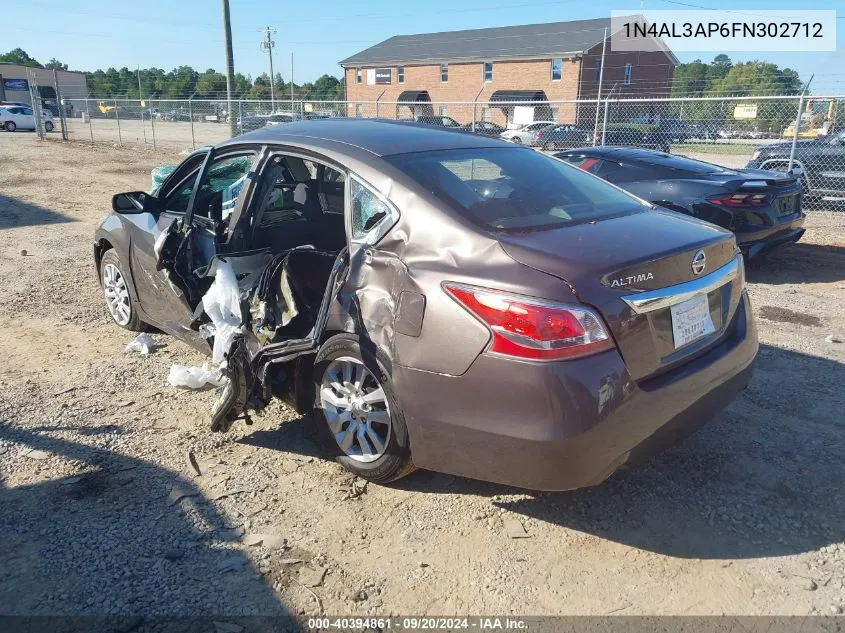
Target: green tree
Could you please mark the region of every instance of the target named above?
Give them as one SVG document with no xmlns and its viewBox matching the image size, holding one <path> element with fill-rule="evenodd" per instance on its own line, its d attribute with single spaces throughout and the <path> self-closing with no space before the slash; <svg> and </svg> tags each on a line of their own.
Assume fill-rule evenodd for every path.
<svg viewBox="0 0 845 633">
<path fill-rule="evenodd" d="M 249 93 L 247 98 L 259 100 L 270 100 L 270 81 L 267 73 L 263 73 L 254 80 L 253 85 Z"/>
<path fill-rule="evenodd" d="M 213 69 L 208 69 L 197 77 L 195 88 L 198 98 L 214 98 L 226 95 L 226 76 L 217 72 Z"/>
<path fill-rule="evenodd" d="M 39 68 L 44 68 L 38 61 L 31 57 L 22 48 L 16 48 L 4 54 L 0 54 L 0 62 L 10 63 Z"/>
<path fill-rule="evenodd" d="M 51 58 L 49 62 L 43 66 L 48 69 L 61 70 L 68 71 L 68 64 L 63 63 L 55 58 Z"/>
<path fill-rule="evenodd" d="M 315 81 L 311 91 L 310 98 L 325 100 L 335 100 L 341 97 L 343 90 L 341 82 L 338 78 L 330 75 L 324 74 Z"/>
</svg>

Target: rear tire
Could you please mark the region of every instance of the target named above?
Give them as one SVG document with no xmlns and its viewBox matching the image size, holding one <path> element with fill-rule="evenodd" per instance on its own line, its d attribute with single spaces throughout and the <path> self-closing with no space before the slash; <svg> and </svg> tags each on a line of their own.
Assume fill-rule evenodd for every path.
<svg viewBox="0 0 845 633">
<path fill-rule="evenodd" d="M 522 140 L 517 136 L 512 138 L 512 142 L 518 145 L 520 145 L 522 144 Z"/>
<path fill-rule="evenodd" d="M 556 149 L 555 144 L 554 142 L 550 141 L 543 146 L 546 151 L 553 151 Z"/>
<path fill-rule="evenodd" d="M 5 124 L 5 128 L 7 132 L 14 132 L 16 129 L 16 125 L 14 122 L 10 121 Z"/>
<path fill-rule="evenodd" d="M 358 336 L 339 334 L 325 342 L 315 358 L 313 378 L 315 393 L 313 413 L 319 436 L 327 451 L 347 470 L 374 483 L 384 484 L 401 478 L 414 470 L 403 412 L 394 392 L 392 381 L 380 354 L 361 349 Z"/>
<path fill-rule="evenodd" d="M 132 300 L 129 285 L 131 283 L 121 269 L 121 263 L 115 251 L 111 249 L 103 254 L 100 264 L 100 281 L 105 297 L 106 307 L 112 319 L 118 326 L 131 331 L 143 331 L 144 327 L 139 317 Z"/>
<path fill-rule="evenodd" d="M 45 129 L 47 133 L 53 132 L 54 128 L 54 124 L 50 121 L 46 121 L 44 125 Z"/>
</svg>

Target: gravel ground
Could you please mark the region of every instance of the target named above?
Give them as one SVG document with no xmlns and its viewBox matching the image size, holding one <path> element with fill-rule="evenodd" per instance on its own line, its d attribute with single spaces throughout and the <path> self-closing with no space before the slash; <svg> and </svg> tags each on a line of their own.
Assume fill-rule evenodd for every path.
<svg viewBox="0 0 845 633">
<path fill-rule="evenodd" d="M 148 188 L 151 167 L 179 159 L 176 155 L 39 140 L 33 135 L 0 134 L 0 547 L 0 613 L 11 614 L 361 614 L 836 614 L 845 606 L 844 412 L 845 344 L 827 341 L 845 338 L 845 214 L 811 212 L 804 241 L 754 263 L 747 273 L 762 344 L 758 370 L 748 390 L 702 432 L 638 469 L 621 472 L 600 487 L 575 492 L 538 494 L 422 471 L 390 487 L 363 486 L 319 454 L 309 421 L 276 402 L 249 427 L 239 422 L 229 435 L 211 434 L 207 427 L 214 392 L 180 391 L 165 384 L 170 363 L 200 364 L 200 355 L 172 338 L 154 334 L 157 348 L 148 358 L 122 351 L 132 336 L 109 323 L 92 267 L 91 233 L 115 192 Z M 529 538 L 509 538 L 505 529 L 514 520 L 522 524 Z"/>
</svg>

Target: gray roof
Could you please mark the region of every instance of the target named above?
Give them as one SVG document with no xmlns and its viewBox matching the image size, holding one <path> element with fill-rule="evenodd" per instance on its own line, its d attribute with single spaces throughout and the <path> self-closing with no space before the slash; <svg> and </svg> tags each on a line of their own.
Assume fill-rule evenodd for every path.
<svg viewBox="0 0 845 633">
<path fill-rule="evenodd" d="M 437 150 L 490 147 L 515 148 L 514 144 L 494 138 L 449 130 L 417 123 L 382 119 L 336 118 L 296 122 L 266 127 L 223 141 L 219 146 L 235 145 L 241 143 L 279 143 L 311 149 L 316 151 L 329 149 L 341 153 L 356 153 L 360 150 L 377 156 Z"/>
<path fill-rule="evenodd" d="M 611 29 L 611 18 L 600 18 L 586 20 L 432 33 L 395 36 L 349 57 L 339 63 L 343 66 L 396 62 L 435 61 L 451 61 L 544 56 L 561 56 L 582 53 L 602 41 L 604 29 Z"/>
</svg>

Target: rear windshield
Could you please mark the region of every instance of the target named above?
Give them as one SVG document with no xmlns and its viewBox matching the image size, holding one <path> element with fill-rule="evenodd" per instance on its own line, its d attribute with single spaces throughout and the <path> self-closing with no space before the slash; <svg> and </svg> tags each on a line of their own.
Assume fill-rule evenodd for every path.
<svg viewBox="0 0 845 633">
<path fill-rule="evenodd" d="M 693 159 L 682 157 L 675 155 L 668 155 L 657 153 L 650 153 L 643 156 L 638 155 L 635 157 L 644 162 L 644 163 L 666 168 L 680 170 L 697 174 L 709 174 L 718 173 L 729 171 L 722 167 L 717 165 Z"/>
<path fill-rule="evenodd" d="M 645 208 L 637 199 L 576 168 L 538 152 L 522 148 L 477 148 L 400 154 L 384 158 L 417 181 L 435 196 L 475 223 L 496 231 L 520 231 L 553 228 L 637 212 Z"/>
</svg>

